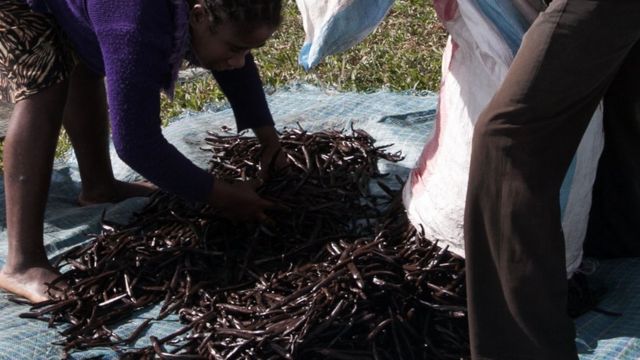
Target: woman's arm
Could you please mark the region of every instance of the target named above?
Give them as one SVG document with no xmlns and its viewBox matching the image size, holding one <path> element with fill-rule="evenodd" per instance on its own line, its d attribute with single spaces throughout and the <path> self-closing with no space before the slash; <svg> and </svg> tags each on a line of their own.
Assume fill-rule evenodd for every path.
<svg viewBox="0 0 640 360">
<path fill-rule="evenodd" d="M 130 167 L 161 188 L 190 200 L 203 201 L 208 198 L 213 186 L 213 176 L 195 165 L 166 140 L 162 134 L 159 114 L 160 104 L 160 90 L 170 75 L 168 60 L 173 46 L 173 20 L 169 2 L 150 0 L 134 1 L 93 1 L 87 3 L 88 11 L 101 47 L 107 81 L 109 108 L 113 140 L 117 153 Z"/>
<path fill-rule="evenodd" d="M 254 129 L 269 126 L 274 127 L 274 122 L 268 106 L 257 66 L 251 54 L 247 54 L 244 67 L 237 69 L 225 71 L 212 71 L 212 74 L 230 103 L 235 116 L 238 132 L 251 128 Z"/>
<path fill-rule="evenodd" d="M 263 147 L 261 159 L 262 170 L 260 175 L 265 179 L 268 174 L 268 169 L 272 166 L 279 169 L 287 165 L 285 154 L 281 150 L 279 139 L 270 110 L 268 106 L 257 66 L 251 54 L 247 54 L 244 68 L 226 71 L 211 71 L 230 103 L 235 116 L 238 132 L 251 128 Z"/>
</svg>

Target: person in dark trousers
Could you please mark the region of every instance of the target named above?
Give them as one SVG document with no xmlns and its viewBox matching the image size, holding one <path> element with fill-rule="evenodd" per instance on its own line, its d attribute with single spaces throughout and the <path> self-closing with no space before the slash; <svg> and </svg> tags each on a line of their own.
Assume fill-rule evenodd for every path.
<svg viewBox="0 0 640 360">
<path fill-rule="evenodd" d="M 584 247 L 585 255 L 601 258 L 640 257 L 640 225 L 638 219 L 640 212 L 640 140 L 640 85 L 640 47 L 636 46 L 628 56 L 604 98 L 604 126 L 605 146 L 598 165 L 597 174 L 593 189 L 593 200 L 589 220 L 589 225 Z"/>
<path fill-rule="evenodd" d="M 201 66 L 211 70 L 231 104 L 239 130 L 252 128 L 263 146 L 263 164 L 266 168 L 273 158 L 281 165 L 284 160 L 271 114 L 268 108 L 257 68 L 249 51 L 263 45 L 272 35 L 281 22 L 281 0 L 2 0 L 0 4 L 0 95 L 15 104 L 4 146 L 4 178 L 8 239 L 8 257 L 0 273 L 0 288 L 34 301 L 48 300 L 47 284 L 60 274 L 49 264 L 43 243 L 43 221 L 54 152 L 61 125 L 67 130 L 78 160 L 82 186 L 79 202 L 83 204 L 117 201 L 127 197 L 149 193 L 151 186 L 140 183 L 128 184 L 114 179 L 108 152 L 109 121 L 114 145 L 118 154 L 129 166 L 158 187 L 193 201 L 206 202 L 231 219 L 253 221 L 265 220 L 265 211 L 274 204 L 256 195 L 254 182 L 224 183 L 193 164 L 162 136 L 160 117 L 160 91 L 172 94 L 179 69 L 187 52 Z"/>
<path fill-rule="evenodd" d="M 564 243 L 561 225 L 559 194 L 562 182 L 591 116 L 630 56 L 637 51 L 640 34 L 640 0 L 554 0 L 536 20 L 525 36 L 523 42 L 503 83 L 478 120 L 474 133 L 465 216 L 465 242 L 470 339 L 472 359 L 577 359 L 574 324 L 567 314 L 567 283 Z"/>
</svg>

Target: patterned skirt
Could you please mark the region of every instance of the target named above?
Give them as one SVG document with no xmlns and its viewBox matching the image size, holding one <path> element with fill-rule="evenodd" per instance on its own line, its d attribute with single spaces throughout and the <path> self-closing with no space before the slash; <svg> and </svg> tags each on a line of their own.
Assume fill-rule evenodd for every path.
<svg viewBox="0 0 640 360">
<path fill-rule="evenodd" d="M 22 0 L 0 0 L 0 101 L 9 102 L 16 102 L 24 99 L 62 81 L 67 80 L 76 63 L 76 58 L 69 44 L 62 35 L 53 18 L 48 15 L 35 12 Z"/>
</svg>

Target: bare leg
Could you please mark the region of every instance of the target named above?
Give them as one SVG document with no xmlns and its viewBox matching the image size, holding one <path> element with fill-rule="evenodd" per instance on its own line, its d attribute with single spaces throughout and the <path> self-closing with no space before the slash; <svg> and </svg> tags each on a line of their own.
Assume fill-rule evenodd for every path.
<svg viewBox="0 0 640 360">
<path fill-rule="evenodd" d="M 78 199 L 79 205 L 85 205 L 104 202 L 116 202 L 130 197 L 147 195 L 156 188 L 149 182 L 127 183 L 116 180 L 113 174 L 109 153 L 109 130 L 106 97 L 103 77 L 93 73 L 82 64 L 79 64 L 71 75 L 69 94 L 64 114 L 63 124 L 69 136 L 77 158 L 82 182 L 82 191 Z"/>
<path fill-rule="evenodd" d="M 24 297 L 33 302 L 48 300 L 46 284 L 60 274 L 49 264 L 43 243 L 43 230 L 44 214 L 50 180 L 55 149 L 59 133 L 67 89 L 67 81 L 53 86 L 39 93 L 17 103 L 12 114 L 4 146 L 4 180 L 5 188 L 8 240 L 8 253 L 7 262 L 0 272 L 0 288 Z"/>
</svg>

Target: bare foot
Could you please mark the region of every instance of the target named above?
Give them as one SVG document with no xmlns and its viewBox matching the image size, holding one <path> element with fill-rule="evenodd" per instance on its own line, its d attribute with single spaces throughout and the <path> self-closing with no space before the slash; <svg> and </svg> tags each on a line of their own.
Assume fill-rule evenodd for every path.
<svg viewBox="0 0 640 360">
<path fill-rule="evenodd" d="M 81 206 L 85 206 L 102 203 L 113 203 L 121 201 L 132 197 L 147 196 L 159 188 L 147 181 L 141 181 L 130 183 L 116 180 L 113 184 L 107 188 L 89 192 L 82 191 L 78 198 L 78 204 Z"/>
<path fill-rule="evenodd" d="M 29 268 L 24 271 L 16 272 L 6 271 L 5 267 L 0 272 L 0 288 L 14 294 L 25 298 L 34 303 L 50 300 L 50 297 L 47 292 L 48 287 L 46 284 L 50 283 L 61 274 L 49 266 L 39 266 Z"/>
</svg>

